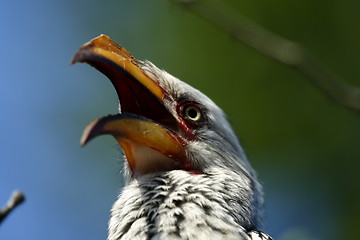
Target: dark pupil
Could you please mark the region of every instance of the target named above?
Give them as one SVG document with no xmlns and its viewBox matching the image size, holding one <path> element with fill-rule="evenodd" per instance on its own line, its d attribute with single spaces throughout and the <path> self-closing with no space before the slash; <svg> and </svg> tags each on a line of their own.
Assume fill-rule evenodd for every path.
<svg viewBox="0 0 360 240">
<path fill-rule="evenodd" d="M 198 113 L 195 109 L 192 108 L 188 110 L 188 115 L 189 117 L 194 119 L 195 118 L 197 117 Z"/>
</svg>

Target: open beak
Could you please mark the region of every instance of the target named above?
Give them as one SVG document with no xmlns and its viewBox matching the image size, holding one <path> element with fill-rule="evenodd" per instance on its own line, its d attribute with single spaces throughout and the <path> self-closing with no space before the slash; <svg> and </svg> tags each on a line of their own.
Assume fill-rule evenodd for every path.
<svg viewBox="0 0 360 240">
<path fill-rule="evenodd" d="M 185 152 L 186 140 L 177 133 L 178 127 L 177 119 L 171 114 L 165 105 L 165 102 L 173 102 L 172 96 L 142 70 L 141 66 L 141 62 L 137 61 L 132 55 L 105 35 L 100 36 L 83 45 L 76 53 L 71 63 L 82 62 L 87 63 L 99 70 L 110 79 L 118 95 L 120 102 L 121 114 L 113 115 L 94 120 L 88 124 L 84 131 L 81 141 L 81 145 L 85 144 L 93 138 L 100 135 L 107 134 L 111 134 L 118 142 L 125 152 L 126 158 L 134 176 L 160 171 L 165 171 L 175 169 L 189 169 L 190 165 L 187 160 Z"/>
</svg>

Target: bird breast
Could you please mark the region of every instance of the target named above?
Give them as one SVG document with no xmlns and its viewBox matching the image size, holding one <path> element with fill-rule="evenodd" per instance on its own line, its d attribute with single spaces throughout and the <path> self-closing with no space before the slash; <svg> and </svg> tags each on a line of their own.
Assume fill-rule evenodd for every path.
<svg viewBox="0 0 360 240">
<path fill-rule="evenodd" d="M 251 211 L 251 191 L 246 179 L 239 181 L 239 175 L 229 172 L 211 171 L 207 174 L 198 174 L 180 170 L 176 170 L 156 175 L 146 175 L 132 182 L 126 186 L 113 207 L 109 227 L 109 240 L 128 239 L 197 239 L 248 239 L 243 227 L 252 223 L 247 217 Z"/>
</svg>

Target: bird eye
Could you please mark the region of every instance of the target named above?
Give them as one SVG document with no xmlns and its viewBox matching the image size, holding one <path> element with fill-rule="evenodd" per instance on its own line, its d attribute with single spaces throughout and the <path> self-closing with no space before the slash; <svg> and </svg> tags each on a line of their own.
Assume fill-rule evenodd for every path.
<svg viewBox="0 0 360 240">
<path fill-rule="evenodd" d="M 185 118 L 186 118 L 192 121 L 196 121 L 200 120 L 201 116 L 201 112 L 199 108 L 197 106 L 189 105 L 187 106 L 185 106 L 184 110 L 184 114 Z"/>
</svg>

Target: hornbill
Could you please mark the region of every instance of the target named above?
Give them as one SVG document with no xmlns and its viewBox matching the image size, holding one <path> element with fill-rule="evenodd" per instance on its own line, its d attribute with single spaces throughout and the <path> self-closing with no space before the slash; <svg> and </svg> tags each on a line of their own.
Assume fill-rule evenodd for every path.
<svg viewBox="0 0 360 240">
<path fill-rule="evenodd" d="M 120 102 L 119 107 L 120 113 L 93 120 L 85 127 L 81 140 L 82 146 L 98 135 L 109 134 L 115 138 L 125 153 L 124 160 L 125 186 L 111 210 L 108 240 L 177 239 L 181 240 L 230 239 L 239 240 L 272 239 L 267 235 L 260 231 L 263 219 L 262 214 L 263 197 L 262 188 L 237 139 L 222 110 L 204 94 L 157 67 L 149 61 L 138 61 L 129 52 L 105 35 L 100 36 L 83 45 L 76 53 L 72 63 L 81 62 L 87 63 L 100 71 L 110 79 L 117 93 Z"/>
</svg>

